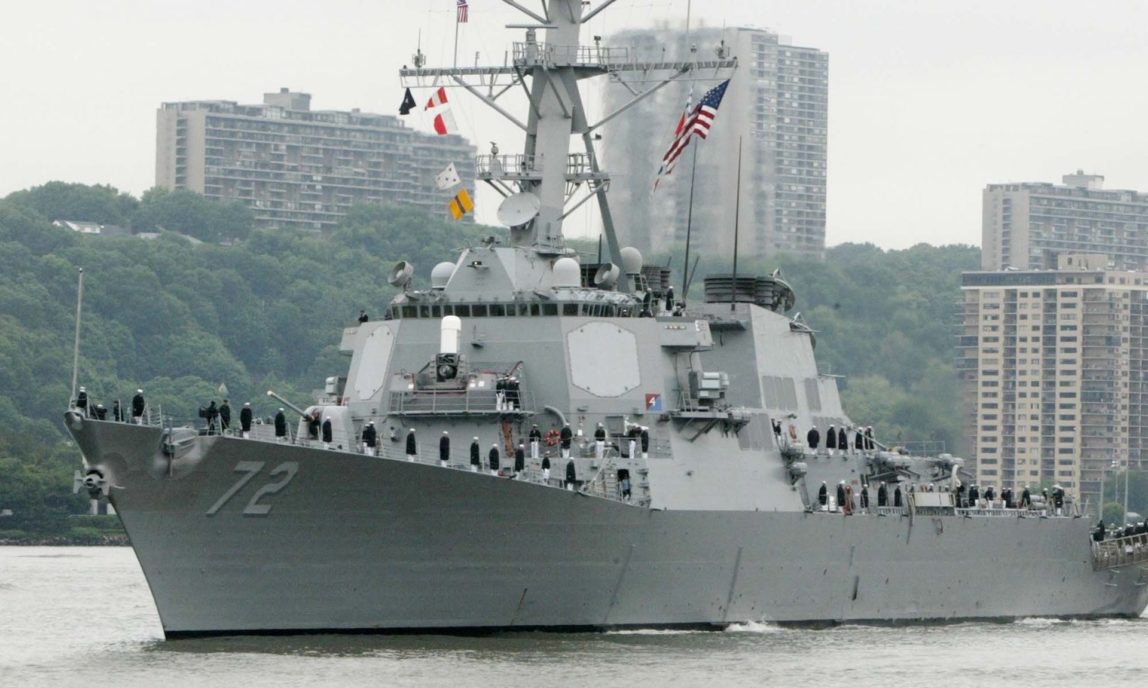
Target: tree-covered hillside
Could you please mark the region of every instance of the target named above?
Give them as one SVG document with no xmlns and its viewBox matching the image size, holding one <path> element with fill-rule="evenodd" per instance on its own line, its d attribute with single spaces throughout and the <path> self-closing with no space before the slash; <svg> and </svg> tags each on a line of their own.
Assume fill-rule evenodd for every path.
<svg viewBox="0 0 1148 688">
<path fill-rule="evenodd" d="M 333 233 L 323 236 L 286 231 L 253 231 L 249 212 L 182 192 L 150 191 L 138 200 L 110 187 L 52 183 L 0 199 L 0 428 L 1 507 L 41 518 L 42 524 L 57 523 L 59 514 L 84 509 L 84 500 L 70 498 L 70 474 L 79 462 L 74 447 L 68 446 L 60 421 L 70 393 L 77 268 L 86 270 L 80 379 L 94 398 L 110 408 L 114 399 L 128 400 L 137 387 L 168 414 L 189 419 L 226 384 L 233 405 L 251 401 L 258 414 L 269 415 L 275 406 L 263 393 L 270 388 L 304 404 L 327 375 L 344 373 L 348 361 L 335 351 L 343 327 L 353 322 L 361 307 L 377 317 L 394 292 L 386 282 L 390 267 L 399 259 L 415 262 L 418 278 L 424 281 L 435 263 L 455 257 L 457 249 L 499 230 L 437 221 L 402 207 L 357 207 Z M 958 447 L 960 409 L 952 362 L 960 271 L 977 268 L 979 254 L 976 248 L 919 246 L 903 251 L 883 251 L 870 245 L 844 245 L 828 249 L 825 263 L 787 257 L 738 267 L 743 274 L 768 273 L 779 267 L 797 292 L 801 316 L 817 333 L 821 371 L 840 375 L 847 413 L 888 439 L 944 441 L 950 451 Z M 153 240 L 85 236 L 51 225 L 53 219 L 88 220 L 146 231 L 172 230 Z M 701 297 L 701 274 L 729 271 L 727 260 L 704 259 L 690 296 Z M 594 244 L 580 244 L 593 261 Z M 0 531 L 15 524 L 0 520 Z"/>
</svg>

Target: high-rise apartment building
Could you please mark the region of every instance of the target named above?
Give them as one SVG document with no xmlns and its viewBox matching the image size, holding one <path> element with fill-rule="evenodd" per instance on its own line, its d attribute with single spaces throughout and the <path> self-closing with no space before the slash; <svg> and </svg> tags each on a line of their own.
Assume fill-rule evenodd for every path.
<svg viewBox="0 0 1148 688">
<path fill-rule="evenodd" d="M 979 483 L 1015 487 L 1060 484 L 1067 491 L 1097 504 L 1103 479 L 1115 469 L 1140 468 L 1142 459 L 1148 459 L 1148 273 L 1114 270 L 1105 256 L 1061 254 L 1057 270 L 981 272 L 963 274 L 964 315 L 957 362 L 963 384 L 965 436 L 972 440 L 972 469 Z"/>
<path fill-rule="evenodd" d="M 260 226 L 318 230 L 334 226 L 354 203 L 415 205 L 441 218 L 449 218 L 448 202 L 455 191 L 437 191 L 432 178 L 453 161 L 464 183 L 473 191 L 475 148 L 456 135 L 438 136 L 413 131 L 396 117 L 352 111 L 311 111 L 309 94 L 283 90 L 266 94 L 262 105 L 242 105 L 228 101 L 194 101 L 163 104 L 157 114 L 156 185 L 163 188 L 192 190 L 214 200 L 242 202 L 253 210 Z"/>
<path fill-rule="evenodd" d="M 1117 269 L 1148 270 L 1148 195 L 1129 190 L 1106 190 L 1101 187 L 1105 177 L 1078 172 L 1062 177 L 1063 185 L 1032 183 L 989 184 L 983 192 L 982 244 L 982 269 L 987 270 L 1019 269 L 1055 269 L 1059 255 L 1074 253 L 1094 253 L 1107 255 Z"/>
<path fill-rule="evenodd" d="M 678 162 L 676 170 L 653 191 L 655 176 L 691 90 L 694 105 L 716 81 L 711 78 L 693 85 L 683 80 L 662 89 L 604 126 L 604 162 L 613 179 L 610 200 L 616 223 L 624 242 L 655 254 L 685 244 L 693 155 L 697 154 L 691 245 L 703 254 L 732 255 L 737 189 L 739 144 L 742 155 L 739 243 L 740 254 L 761 257 L 784 253 L 823 258 L 825 243 L 828 86 L 828 55 L 816 49 L 787 45 L 773 32 L 746 28 L 727 29 L 705 28 L 691 31 L 688 39 L 699 59 L 711 59 L 718 49 L 740 61 L 706 141 L 695 140 Z M 608 38 L 611 47 L 629 47 L 636 59 L 685 60 L 691 56 L 685 31 L 666 26 L 656 29 L 623 31 Z M 629 93 L 614 83 L 605 90 L 606 111 L 611 112 Z"/>
</svg>

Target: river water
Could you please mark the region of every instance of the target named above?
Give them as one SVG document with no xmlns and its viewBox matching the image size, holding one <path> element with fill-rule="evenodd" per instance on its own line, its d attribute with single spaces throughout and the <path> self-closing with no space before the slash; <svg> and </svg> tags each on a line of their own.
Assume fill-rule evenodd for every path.
<svg viewBox="0 0 1148 688">
<path fill-rule="evenodd" d="M 850 686 L 999 685 L 1148 686 L 1148 619 L 1095 621 L 1023 620 L 1015 622 L 896 627 L 846 626 L 820 630 L 780 628 L 766 624 L 740 625 L 721 632 L 638 631 L 595 634 L 510 633 L 484 637 L 412 636 L 321 636 L 243 637 L 165 641 L 145 580 L 130 548 L 0 547 L 0 686 L 162 686 L 358 686 L 589 686 L 597 687 L 633 682 L 651 686 Z"/>
</svg>

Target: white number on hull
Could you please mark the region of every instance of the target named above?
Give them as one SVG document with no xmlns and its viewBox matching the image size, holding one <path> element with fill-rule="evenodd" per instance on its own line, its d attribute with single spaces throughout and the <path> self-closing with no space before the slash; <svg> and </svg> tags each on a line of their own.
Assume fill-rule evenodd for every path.
<svg viewBox="0 0 1148 688">
<path fill-rule="evenodd" d="M 298 462 L 283 462 L 270 471 L 271 478 L 283 474 L 281 479 L 275 482 L 269 482 L 256 491 L 243 510 L 242 514 L 260 516 L 269 514 L 273 505 L 259 503 L 260 499 L 276 494 L 285 488 L 293 479 L 298 471 Z M 211 516 L 215 514 L 224 506 L 256 476 L 265 467 L 265 462 L 242 461 L 236 464 L 234 472 L 244 474 L 207 510 L 206 515 Z"/>
<path fill-rule="evenodd" d="M 286 475 L 277 482 L 267 483 L 256 492 L 243 510 L 243 515 L 267 515 L 271 510 L 271 504 L 258 504 L 262 497 L 276 494 L 287 486 L 294 478 L 298 469 L 298 462 L 284 462 L 270 472 L 270 476 L 274 477 L 281 474 Z"/>
</svg>

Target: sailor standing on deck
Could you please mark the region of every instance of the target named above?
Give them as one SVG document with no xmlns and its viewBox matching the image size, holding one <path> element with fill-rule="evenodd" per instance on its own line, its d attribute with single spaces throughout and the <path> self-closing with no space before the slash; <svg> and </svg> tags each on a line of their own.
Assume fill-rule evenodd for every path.
<svg viewBox="0 0 1148 688">
<path fill-rule="evenodd" d="M 249 438 L 252 424 L 252 411 L 250 407 L 250 402 L 246 402 L 240 412 L 240 421 L 242 438 L 246 439 Z"/>
<path fill-rule="evenodd" d="M 529 434 L 531 459 L 537 461 L 540 456 L 540 447 L 542 439 L 542 434 L 537 425 L 538 424 L 533 424 Z"/>
<path fill-rule="evenodd" d="M 815 454 L 818 447 L 820 439 L 820 434 L 815 425 L 813 425 L 807 433 L 807 444 L 810 450 L 812 450 Z"/>
<path fill-rule="evenodd" d="M 1020 507 L 1022 509 L 1027 509 L 1031 508 L 1031 495 L 1030 490 L 1027 484 L 1026 484 L 1023 489 L 1021 496 Z"/>
<path fill-rule="evenodd" d="M 231 417 L 231 409 L 228 399 L 224 399 L 222 404 L 219 408 L 220 425 L 222 433 L 225 434 L 230 427 Z"/>
<path fill-rule="evenodd" d="M 885 507 L 888 503 L 888 495 L 885 481 L 881 481 L 877 493 L 877 507 Z"/>
<path fill-rule="evenodd" d="M 524 444 L 520 442 L 515 452 L 514 467 L 513 478 L 518 479 L 525 468 L 525 448 Z"/>
<path fill-rule="evenodd" d="M 827 510 L 828 498 L 828 490 L 826 481 L 822 481 L 821 485 L 818 492 L 818 499 L 821 510 L 823 511 Z"/>
<path fill-rule="evenodd" d="M 595 431 L 595 455 L 597 460 L 603 460 L 607 435 L 606 430 L 601 422 L 599 422 Z"/>
<path fill-rule="evenodd" d="M 479 438 L 475 436 L 470 447 L 470 466 L 472 472 L 477 472 L 481 465 L 480 453 Z"/>
<path fill-rule="evenodd" d="M 639 433 L 639 437 L 641 446 L 642 456 L 643 459 L 648 459 L 649 445 L 650 440 L 648 428 L 647 426 L 642 426 Z"/>
<path fill-rule="evenodd" d="M 865 439 L 865 448 L 871 451 L 875 449 L 875 443 L 874 443 L 872 426 L 866 426 L 864 433 Z"/>
<path fill-rule="evenodd" d="M 80 386 L 75 405 L 76 407 L 84 417 L 88 417 L 88 395 L 84 386 Z"/>
<path fill-rule="evenodd" d="M 834 456 L 834 451 L 837 447 L 837 432 L 833 424 L 828 426 L 826 434 L 826 446 L 829 457 Z"/>
<path fill-rule="evenodd" d="M 322 443 L 324 449 L 330 449 L 333 441 L 333 427 L 329 416 L 326 416 L 322 424 Z"/>
<path fill-rule="evenodd" d="M 286 420 L 283 408 L 279 408 L 277 413 L 274 419 L 274 423 L 276 440 L 280 442 L 286 442 L 287 430 Z"/>
<path fill-rule="evenodd" d="M 142 424 L 142 419 L 145 409 L 145 401 L 142 390 L 142 388 L 137 390 L 136 394 L 132 397 L 132 407 L 131 411 L 132 415 L 132 422 L 136 424 Z"/>
<path fill-rule="evenodd" d="M 565 485 L 567 490 L 573 491 L 576 483 L 576 468 L 574 460 L 572 459 L 567 462 L 565 471 L 566 475 Z"/>
<path fill-rule="evenodd" d="M 207 434 L 210 435 L 215 434 L 216 420 L 218 417 L 219 411 L 213 399 L 205 411 L 205 416 L 207 423 Z"/>
<path fill-rule="evenodd" d="M 121 422 L 125 420 L 120 402 L 117 398 L 113 404 L 113 417 L 116 422 Z"/>
<path fill-rule="evenodd" d="M 569 423 L 565 423 L 560 432 L 560 441 L 561 455 L 563 459 L 569 459 L 572 439 L 573 434 L 571 429 Z"/>
<path fill-rule="evenodd" d="M 551 462 L 548 452 L 542 459 L 541 468 L 542 470 L 544 483 L 549 483 L 550 478 Z"/>
<path fill-rule="evenodd" d="M 838 435 L 837 446 L 842 452 L 843 456 L 848 454 L 848 437 L 846 428 L 844 425 L 837 429 Z"/>
<path fill-rule="evenodd" d="M 365 448 L 365 454 L 369 456 L 375 456 L 377 443 L 377 431 L 373 421 L 370 421 L 364 429 L 362 433 L 362 438 Z"/>
<path fill-rule="evenodd" d="M 418 450 L 417 449 L 417 442 L 415 436 L 415 428 L 410 428 L 406 437 L 405 450 L 409 462 L 415 462 L 417 459 Z"/>
<path fill-rule="evenodd" d="M 854 449 L 859 453 L 865 451 L 865 441 L 864 432 L 862 428 L 858 425 L 854 440 Z"/>
<path fill-rule="evenodd" d="M 507 378 L 504 376 L 500 376 L 497 380 L 495 385 L 496 399 L 496 410 L 501 411 L 505 410 L 506 402 L 506 392 Z"/>
<path fill-rule="evenodd" d="M 492 445 L 488 455 L 488 460 L 490 472 L 492 476 L 497 476 L 499 473 L 500 459 L 500 455 L 497 443 L 492 443 Z"/>
<path fill-rule="evenodd" d="M 836 505 L 839 510 L 843 510 L 845 505 L 846 497 L 845 485 L 844 481 L 840 481 L 837 487 L 836 496 Z"/>
<path fill-rule="evenodd" d="M 902 494 L 901 489 L 899 484 L 897 484 L 894 491 L 893 506 L 896 507 L 902 507 Z"/>
<path fill-rule="evenodd" d="M 439 463 L 441 467 L 447 467 L 449 462 L 450 450 L 450 440 L 448 431 L 444 430 L 439 442 Z"/>
<path fill-rule="evenodd" d="M 859 487 L 860 495 L 860 504 L 861 512 L 867 514 L 870 506 L 869 487 L 868 483 L 864 483 Z"/>
</svg>

